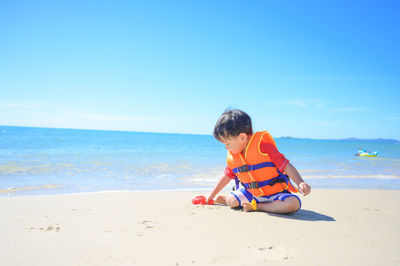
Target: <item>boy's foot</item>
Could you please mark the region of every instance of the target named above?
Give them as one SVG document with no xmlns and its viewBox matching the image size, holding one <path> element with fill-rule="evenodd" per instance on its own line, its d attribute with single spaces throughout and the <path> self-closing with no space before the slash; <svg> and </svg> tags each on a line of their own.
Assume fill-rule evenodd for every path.
<svg viewBox="0 0 400 266">
<path fill-rule="evenodd" d="M 251 203 L 242 203 L 243 210 L 246 212 L 250 212 L 254 211 L 253 207 Z"/>
<path fill-rule="evenodd" d="M 226 205 L 227 205 L 226 200 L 226 196 L 224 196 L 220 195 L 220 197 L 219 195 L 215 201 L 215 203 Z"/>
</svg>

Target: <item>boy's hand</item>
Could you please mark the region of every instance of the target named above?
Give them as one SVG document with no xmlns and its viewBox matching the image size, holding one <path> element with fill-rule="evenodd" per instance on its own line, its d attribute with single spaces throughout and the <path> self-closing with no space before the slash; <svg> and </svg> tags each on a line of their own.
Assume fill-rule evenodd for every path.
<svg viewBox="0 0 400 266">
<path fill-rule="evenodd" d="M 311 191 L 311 189 L 310 185 L 306 184 L 308 183 L 302 182 L 298 185 L 298 188 L 299 192 L 303 194 L 304 196 L 308 195 Z"/>
<path fill-rule="evenodd" d="M 209 202 L 214 202 L 214 197 L 212 197 L 208 196 L 207 198 L 206 196 L 206 200 L 207 204 Z"/>
</svg>

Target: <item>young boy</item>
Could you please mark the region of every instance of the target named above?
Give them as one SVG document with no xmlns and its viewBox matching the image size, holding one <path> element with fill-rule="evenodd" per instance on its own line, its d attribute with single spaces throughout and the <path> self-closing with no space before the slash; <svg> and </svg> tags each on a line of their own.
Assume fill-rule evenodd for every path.
<svg viewBox="0 0 400 266">
<path fill-rule="evenodd" d="M 232 208 L 242 206 L 245 211 L 263 211 L 275 213 L 290 213 L 299 210 L 301 206 L 301 202 L 298 196 L 291 193 L 297 191 L 290 182 L 288 176 L 298 185 L 298 191 L 304 195 L 308 195 L 312 188 L 304 181 L 296 169 L 277 149 L 275 142 L 271 136 L 267 131 L 253 133 L 251 119 L 246 113 L 240 110 L 230 110 L 223 113 L 217 122 L 214 129 L 214 136 L 218 141 L 222 142 L 227 150 L 227 161 L 228 165 L 225 170 L 223 175 L 209 196 L 207 200 L 211 200 L 229 183 L 231 179 L 235 179 L 236 183 L 236 190 L 227 196 L 219 196 L 215 202 L 226 204 Z M 238 185 L 239 181 L 243 186 L 239 189 Z"/>
</svg>

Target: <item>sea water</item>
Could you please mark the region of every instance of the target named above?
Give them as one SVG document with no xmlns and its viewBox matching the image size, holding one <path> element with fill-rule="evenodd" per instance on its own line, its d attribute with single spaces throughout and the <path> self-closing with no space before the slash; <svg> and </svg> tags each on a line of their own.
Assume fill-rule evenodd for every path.
<svg viewBox="0 0 400 266">
<path fill-rule="evenodd" d="M 221 176 L 226 165 L 226 149 L 210 135 L 198 135 L 107 131 L 18 127 L 0 126 L 0 195 L 28 195 L 112 191 L 211 190 Z M 285 138 L 275 138 L 278 148 L 299 171 L 303 178 L 315 188 L 400 189 L 400 143 L 396 141 L 324 140 Z M 359 148 L 379 151 L 379 156 L 375 158 L 358 157 L 354 155 Z"/>
</svg>

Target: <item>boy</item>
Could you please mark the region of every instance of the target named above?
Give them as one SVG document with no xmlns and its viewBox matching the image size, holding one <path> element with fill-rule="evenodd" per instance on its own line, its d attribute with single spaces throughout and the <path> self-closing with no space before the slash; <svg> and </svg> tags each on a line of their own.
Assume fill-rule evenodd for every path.
<svg viewBox="0 0 400 266">
<path fill-rule="evenodd" d="M 270 134 L 266 131 L 253 133 L 251 119 L 245 112 L 236 109 L 224 112 L 216 123 L 213 134 L 216 139 L 224 144 L 227 151 L 227 161 L 228 165 L 225 170 L 223 175 L 209 196 L 207 200 L 212 200 L 232 179 L 236 179 L 236 190 L 227 196 L 219 196 L 215 202 L 226 204 L 232 208 L 242 206 L 245 211 L 263 211 L 275 213 L 290 213 L 299 210 L 301 206 L 301 202 L 298 196 L 294 195 L 289 191 L 297 192 L 290 182 L 288 176 L 298 185 L 298 191 L 304 195 L 308 195 L 312 188 L 304 181 L 294 166 L 277 150 L 276 145 Z M 239 179 L 243 187 L 238 189 Z"/>
</svg>

